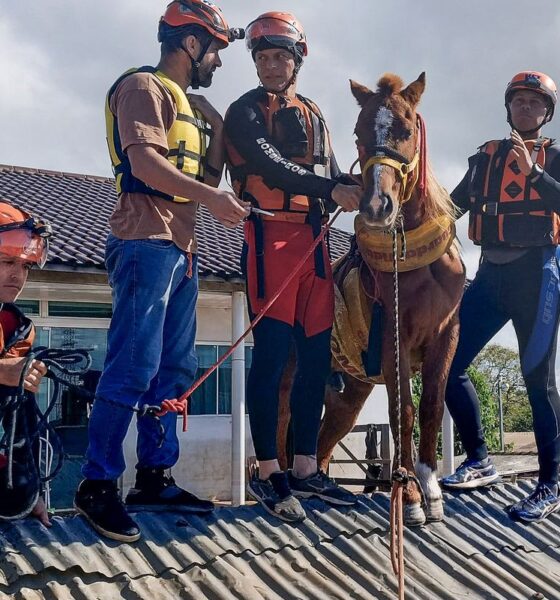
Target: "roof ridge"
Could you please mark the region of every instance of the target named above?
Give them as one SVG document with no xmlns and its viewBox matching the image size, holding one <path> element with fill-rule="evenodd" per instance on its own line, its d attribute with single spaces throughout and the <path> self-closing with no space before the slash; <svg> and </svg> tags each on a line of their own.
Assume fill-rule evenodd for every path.
<svg viewBox="0 0 560 600">
<path fill-rule="evenodd" d="M 26 173 L 38 173 L 48 175 L 53 175 L 79 179 L 82 180 L 94 180 L 104 182 L 113 182 L 115 181 L 113 177 L 107 177 L 96 175 L 75 173 L 62 171 L 58 171 L 38 168 L 4 164 L 0 164 L 0 171 L 9 171 L 16 172 L 18 171 Z"/>
</svg>

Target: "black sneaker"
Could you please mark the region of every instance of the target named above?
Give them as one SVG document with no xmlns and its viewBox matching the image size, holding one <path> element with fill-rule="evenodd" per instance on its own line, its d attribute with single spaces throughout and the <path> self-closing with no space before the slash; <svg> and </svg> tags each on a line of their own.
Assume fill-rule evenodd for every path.
<svg viewBox="0 0 560 600">
<path fill-rule="evenodd" d="M 153 512 L 172 511 L 177 511 L 194 514 L 208 514 L 214 510 L 214 504 L 210 501 L 201 499 L 189 492 L 179 487 L 171 476 L 165 474 L 165 470 L 161 468 L 151 468 L 149 469 L 138 469 L 135 487 L 130 489 L 125 501 L 126 505 L 133 511 L 149 511 Z"/>
<path fill-rule="evenodd" d="M 320 471 L 306 478 L 302 479 L 295 477 L 292 471 L 289 471 L 289 484 L 295 496 L 299 498 L 308 498 L 314 496 L 319 498 L 330 504 L 344 506 L 351 506 L 356 504 L 358 500 L 355 495 L 337 485 L 335 481 L 326 475 L 324 472 Z"/>
<path fill-rule="evenodd" d="M 247 487 L 248 494 L 253 498 L 259 502 L 268 513 L 279 518 L 284 521 L 289 522 L 299 522 L 305 519 L 306 514 L 300 502 L 292 494 L 288 484 L 288 479 L 286 473 L 282 472 L 272 473 L 268 480 L 261 480 L 255 474 L 250 480 Z"/>
<path fill-rule="evenodd" d="M 94 529 L 102 535 L 111 539 L 123 542 L 134 542 L 140 538 L 140 531 L 137 525 L 128 514 L 119 496 L 116 482 L 103 480 L 86 480 L 81 482 L 74 499 L 74 506 L 78 513 L 84 516 Z"/>
</svg>

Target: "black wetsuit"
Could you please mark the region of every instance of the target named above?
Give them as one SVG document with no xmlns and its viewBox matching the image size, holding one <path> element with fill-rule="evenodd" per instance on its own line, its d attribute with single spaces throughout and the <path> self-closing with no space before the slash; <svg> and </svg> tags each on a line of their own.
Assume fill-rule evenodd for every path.
<svg viewBox="0 0 560 600">
<path fill-rule="evenodd" d="M 313 279 L 313 263 L 305 267 L 293 285 L 277 301 L 254 329 L 254 352 L 247 388 L 247 402 L 253 440 L 258 461 L 271 460 L 277 458 L 276 435 L 280 382 L 291 346 L 295 341 L 298 367 L 291 396 L 291 408 L 294 437 L 294 454 L 315 455 L 326 380 L 330 371 L 330 335 L 333 315 L 332 293 L 332 277 L 329 264 L 325 265 L 322 277 Z M 338 181 L 345 181 L 332 154 L 330 158 L 330 179 L 317 176 L 310 170 L 297 165 L 279 150 L 280 144 L 269 134 L 262 110 L 258 104 L 268 96 L 262 87 L 245 94 L 230 106 L 225 119 L 226 147 L 233 148 L 245 161 L 244 170 L 262 177 L 269 188 L 278 188 L 290 194 L 298 194 L 325 200 L 329 209 L 334 209 L 331 193 Z M 246 227 L 246 241 L 242 266 L 247 279 L 247 293 L 251 318 L 257 313 L 282 278 L 289 265 L 296 264 L 304 252 L 305 244 L 312 244 L 311 223 L 297 224 L 266 221 L 261 224 L 266 254 L 263 258 L 264 279 L 269 283 L 266 295 L 257 296 L 254 239 L 255 235 L 250 223 Z M 230 173 L 234 181 L 240 177 L 228 159 Z M 328 260 L 325 249 L 320 247 L 319 251 Z M 290 241 L 291 233 L 301 241 Z"/>
<path fill-rule="evenodd" d="M 466 291 L 460 309 L 460 335 L 458 347 L 452 364 L 446 391 L 446 402 L 457 427 L 469 459 L 480 460 L 488 456 L 482 428 L 479 402 L 476 392 L 465 371 L 487 342 L 511 319 L 517 337 L 522 371 L 531 405 L 540 466 L 539 481 L 550 485 L 557 482 L 560 459 L 560 398 L 557 390 L 555 376 L 556 342 L 560 309 L 559 249 L 551 243 L 524 248 L 487 245 L 483 238 L 481 265 L 473 281 Z M 560 149 L 554 145 L 546 151 L 545 173 L 533 185 L 550 211 L 560 213 Z M 471 175 L 470 170 L 450 196 L 462 212 L 469 211 L 469 182 Z"/>
</svg>

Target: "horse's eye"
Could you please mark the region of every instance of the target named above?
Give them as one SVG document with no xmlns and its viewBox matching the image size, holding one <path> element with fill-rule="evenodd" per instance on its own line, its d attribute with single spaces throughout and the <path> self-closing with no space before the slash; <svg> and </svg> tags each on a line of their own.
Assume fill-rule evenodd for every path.
<svg viewBox="0 0 560 600">
<path fill-rule="evenodd" d="M 412 129 L 406 129 L 404 130 L 403 139 L 405 140 L 409 140 L 412 135 Z"/>
</svg>

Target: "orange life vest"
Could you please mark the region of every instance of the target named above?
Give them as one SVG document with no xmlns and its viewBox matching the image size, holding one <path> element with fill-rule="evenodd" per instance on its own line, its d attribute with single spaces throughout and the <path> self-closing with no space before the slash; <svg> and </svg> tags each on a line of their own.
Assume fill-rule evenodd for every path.
<svg viewBox="0 0 560 600">
<path fill-rule="evenodd" d="M 282 110 L 296 110 L 305 122 L 305 129 L 308 142 L 305 156 L 295 156 L 285 151 L 275 162 L 286 163 L 286 159 L 295 164 L 287 167 L 293 169 L 301 168 L 325 176 L 330 176 L 330 158 L 331 152 L 329 135 L 323 118 L 317 106 L 311 101 L 298 94 L 295 98 L 287 98 L 259 89 L 257 103 L 264 116 L 269 136 L 278 150 L 282 150 L 282 126 L 277 118 Z M 323 203 L 321 199 L 312 199 L 304 195 L 288 193 L 278 188 L 269 187 L 262 176 L 252 171 L 251 167 L 238 152 L 230 141 L 226 138 L 226 145 L 232 184 L 237 195 L 256 202 L 259 208 L 273 212 L 275 216 L 261 216 L 265 220 L 288 221 L 302 223 L 307 221 L 309 210 L 313 202 Z M 275 153 L 265 138 L 257 140 L 264 152 Z M 321 165 L 318 170 L 315 165 Z M 322 208 L 323 215 L 326 211 Z"/>
<path fill-rule="evenodd" d="M 16 326 L 14 331 L 8 331 L 4 332 L 2 325 L 3 320 L 0 313 L 0 359 L 26 356 L 30 350 L 34 341 L 35 335 L 35 330 L 32 322 L 13 304 L 4 304 L 0 311 L 5 316 L 7 323 L 15 320 Z"/>
<path fill-rule="evenodd" d="M 481 146 L 479 152 L 469 159 L 469 192 L 470 204 L 469 237 L 476 245 L 499 245 L 521 247 L 541 246 L 560 243 L 560 217 L 546 207 L 538 192 L 527 177 L 520 172 L 510 140 L 495 141 L 488 142 Z M 525 142 L 533 160 L 541 166 L 545 166 L 546 150 L 552 143 L 549 139 L 541 138 Z"/>
</svg>

